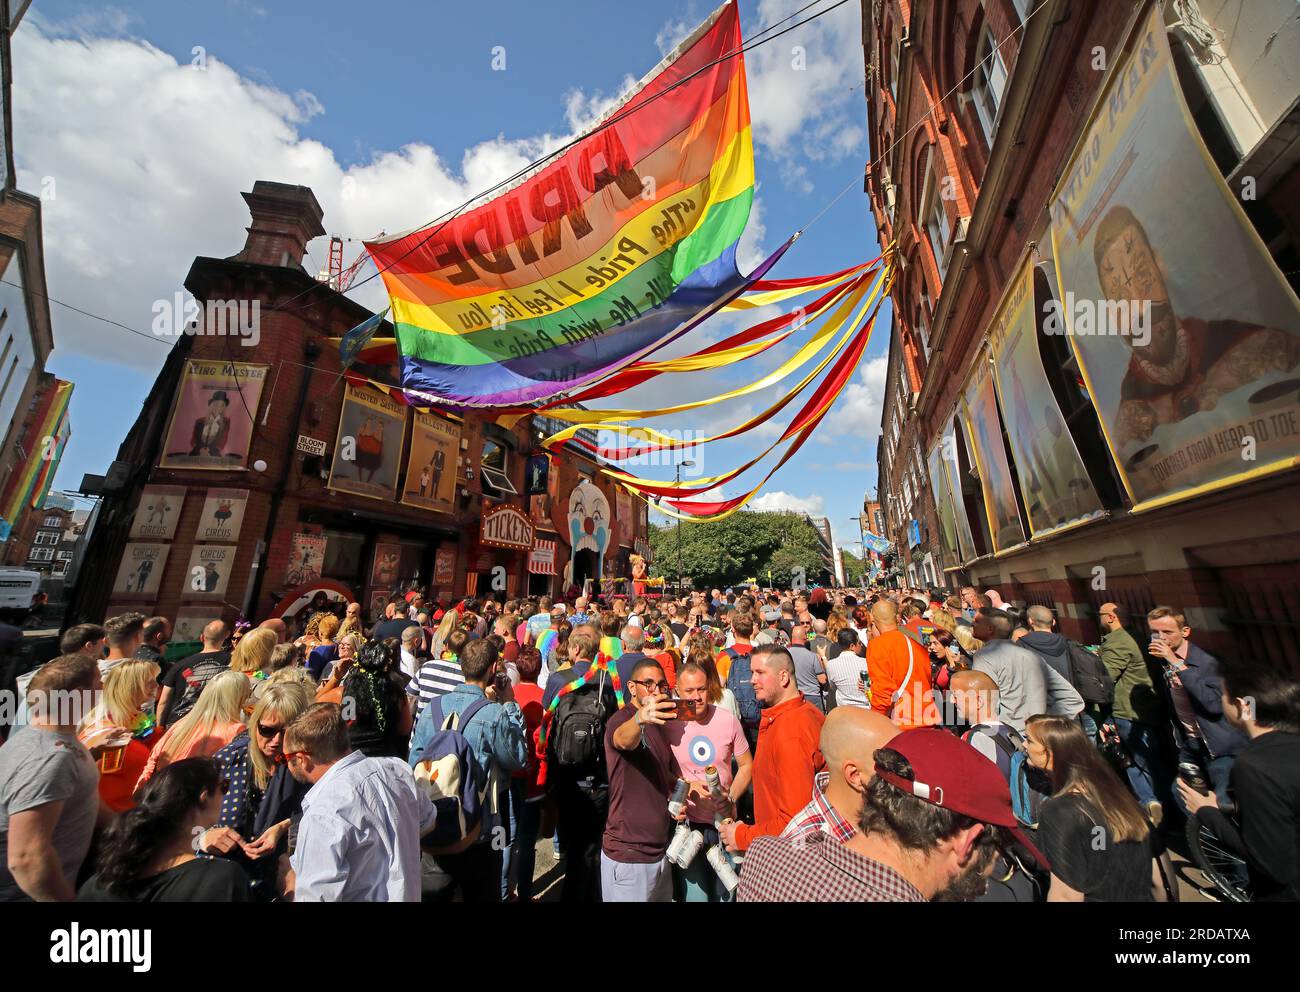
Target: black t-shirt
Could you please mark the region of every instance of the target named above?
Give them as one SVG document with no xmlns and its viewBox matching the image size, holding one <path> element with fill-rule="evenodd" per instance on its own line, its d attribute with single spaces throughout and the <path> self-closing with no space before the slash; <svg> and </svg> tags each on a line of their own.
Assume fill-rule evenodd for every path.
<svg viewBox="0 0 1300 992">
<path fill-rule="evenodd" d="M 89 878 L 77 894 L 77 902 L 199 902 L 222 903 L 251 901 L 248 877 L 238 865 L 225 859 L 200 857 L 140 881 L 127 896 L 111 890 L 101 884 L 98 873 Z"/>
<path fill-rule="evenodd" d="M 686 624 L 678 623 L 671 623 L 669 626 L 676 638 L 680 641 L 686 634 L 689 628 Z"/>
<path fill-rule="evenodd" d="M 172 665 L 164 677 L 162 685 L 171 689 L 168 705 L 168 712 L 159 715 L 164 726 L 173 721 L 171 714 L 176 712 L 176 707 L 184 696 L 189 685 L 186 674 L 203 662 L 205 667 L 228 668 L 231 660 L 231 652 L 226 650 L 214 652 L 201 652 L 190 656 Z M 177 719 L 184 714 L 177 714 Z"/>
<path fill-rule="evenodd" d="M 651 864 L 659 861 L 665 856 L 673 825 L 666 806 L 672 789 L 672 754 L 663 728 L 653 724 L 644 725 L 641 745 L 632 751 L 622 751 L 613 746 L 612 737 L 616 730 L 634 716 L 634 706 L 630 701 L 606 724 L 605 751 L 609 782 L 609 808 L 601 849 L 611 860 L 625 864 Z"/>
<path fill-rule="evenodd" d="M 392 637 L 400 638 L 402 631 L 409 627 L 418 627 L 418 622 L 406 618 L 396 617 L 396 618 L 383 620 L 376 624 L 371 635 L 371 640 L 382 641 Z"/>
<path fill-rule="evenodd" d="M 1072 793 L 1048 799 L 1041 808 L 1038 835 L 1041 847 L 1052 867 L 1052 873 L 1072 888 L 1084 894 L 1085 901 L 1152 902 L 1153 858 L 1156 854 L 1156 840 L 1152 834 L 1142 841 L 1114 841 L 1109 827 L 1098 809 L 1086 798 Z"/>
</svg>

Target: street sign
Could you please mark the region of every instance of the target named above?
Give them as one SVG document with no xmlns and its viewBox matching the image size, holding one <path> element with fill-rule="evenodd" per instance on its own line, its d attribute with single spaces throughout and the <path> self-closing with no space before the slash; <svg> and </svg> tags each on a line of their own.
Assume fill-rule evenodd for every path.
<svg viewBox="0 0 1300 992">
<path fill-rule="evenodd" d="M 324 455 L 326 448 L 326 441 L 299 434 L 297 438 L 296 446 L 296 450 L 309 455 L 320 456 Z"/>
</svg>

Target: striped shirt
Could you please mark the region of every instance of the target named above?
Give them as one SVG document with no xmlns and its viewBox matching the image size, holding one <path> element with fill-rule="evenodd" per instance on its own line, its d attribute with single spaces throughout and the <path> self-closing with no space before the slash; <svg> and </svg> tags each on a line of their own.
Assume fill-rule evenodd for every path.
<svg viewBox="0 0 1300 992">
<path fill-rule="evenodd" d="M 465 682 L 464 677 L 458 661 L 454 658 L 427 660 L 420 668 L 415 678 L 407 685 L 407 692 L 416 697 L 413 718 L 413 722 L 417 720 L 424 709 L 433 698 L 443 696 Z"/>
</svg>

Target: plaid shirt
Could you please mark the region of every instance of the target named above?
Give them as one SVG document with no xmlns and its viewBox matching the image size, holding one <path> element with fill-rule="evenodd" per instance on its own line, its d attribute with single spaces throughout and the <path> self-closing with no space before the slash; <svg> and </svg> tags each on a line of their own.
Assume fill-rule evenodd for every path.
<svg viewBox="0 0 1300 992">
<path fill-rule="evenodd" d="M 926 902 L 925 897 L 910 883 L 892 868 L 859 854 L 819 830 L 801 838 L 763 836 L 756 839 L 746 851 L 737 897 L 741 902 Z"/>
<path fill-rule="evenodd" d="M 787 838 L 798 838 L 821 832 L 842 843 L 846 842 L 858 833 L 855 826 L 843 818 L 825 796 L 824 790 L 829 781 L 829 772 L 822 772 L 815 775 L 812 800 L 792 818 L 780 836 Z"/>
</svg>

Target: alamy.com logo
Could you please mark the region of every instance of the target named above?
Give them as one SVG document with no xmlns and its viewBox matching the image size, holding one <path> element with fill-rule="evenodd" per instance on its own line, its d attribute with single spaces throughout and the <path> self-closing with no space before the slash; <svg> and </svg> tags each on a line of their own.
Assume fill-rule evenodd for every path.
<svg viewBox="0 0 1300 992">
<path fill-rule="evenodd" d="M 82 929 L 79 923 L 72 922 L 67 929 L 56 929 L 51 932 L 50 962 L 57 964 L 130 964 L 135 973 L 144 973 L 151 969 L 152 932 L 148 929 Z"/>
<path fill-rule="evenodd" d="M 1125 336 L 1131 338 L 1135 346 L 1143 348 L 1150 344 L 1152 329 L 1152 304 L 1150 300 L 1125 300 L 1076 298 L 1073 293 L 1066 291 L 1064 300 L 1049 299 L 1042 306 L 1044 316 L 1043 333 L 1047 335 L 1104 336 Z"/>
<path fill-rule="evenodd" d="M 207 300 L 202 303 L 177 291 L 172 298 L 155 300 L 152 306 L 153 320 L 151 326 L 152 333 L 159 337 L 178 337 L 182 335 L 225 336 L 240 338 L 242 346 L 253 347 L 260 343 L 260 300 Z"/>
</svg>

